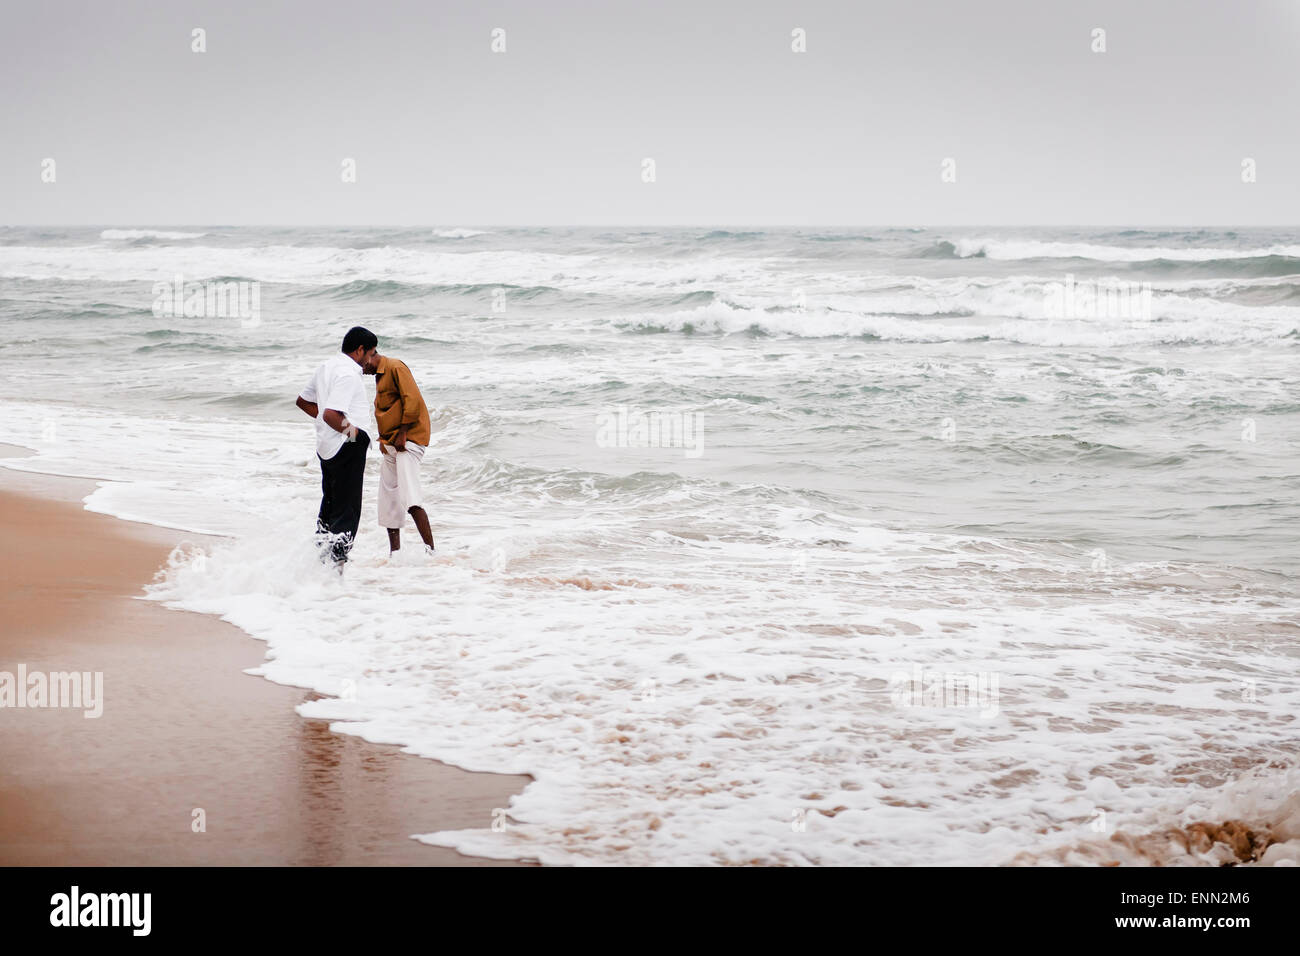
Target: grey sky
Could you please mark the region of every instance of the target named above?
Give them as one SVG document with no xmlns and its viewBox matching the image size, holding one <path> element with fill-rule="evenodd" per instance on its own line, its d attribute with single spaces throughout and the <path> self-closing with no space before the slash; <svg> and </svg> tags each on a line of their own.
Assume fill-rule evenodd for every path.
<svg viewBox="0 0 1300 956">
<path fill-rule="evenodd" d="M 448 2 L 169 2 L 44 0 L 7 6 L 0 42 L 0 224 L 999 224 L 1288 224 L 1300 222 L 1300 137 L 1294 115 L 1300 57 L 1300 4 L 1290 0 L 1095 2 L 680 2 Z M 490 52 L 492 28 L 506 29 L 507 53 Z M 194 27 L 207 30 L 207 53 L 189 51 Z M 943 158 L 956 159 L 957 183 L 940 182 Z M 791 52 L 791 30 L 807 30 L 807 53 Z M 357 160 L 357 183 L 340 181 L 344 157 Z M 1258 182 L 1241 182 L 1241 161 L 1257 160 Z M 1091 52 L 1094 27 L 1106 29 L 1107 53 Z M 41 183 L 41 162 L 56 160 L 57 182 Z M 656 162 L 657 182 L 642 183 L 641 161 Z"/>
</svg>

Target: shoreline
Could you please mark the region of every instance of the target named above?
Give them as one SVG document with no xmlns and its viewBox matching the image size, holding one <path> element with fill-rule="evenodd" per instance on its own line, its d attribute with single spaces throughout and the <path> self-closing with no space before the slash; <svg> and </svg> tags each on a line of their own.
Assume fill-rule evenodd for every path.
<svg viewBox="0 0 1300 956">
<path fill-rule="evenodd" d="M 265 645 L 227 622 L 139 598 L 174 546 L 207 538 L 85 511 L 81 502 L 97 482 L 0 468 L 0 510 L 9 539 L 0 563 L 6 586 L 0 597 L 0 614 L 13 623 L 0 638 L 0 671 L 103 673 L 102 715 L 90 718 L 82 707 L 0 707 L 0 865 L 489 865 L 533 865 L 527 862 L 475 858 L 411 839 L 415 833 L 490 826 L 493 808 L 504 807 L 532 778 L 471 772 L 333 731 L 325 721 L 299 717 L 294 708 L 320 695 L 243 673 L 265 660 Z M 0 445 L 0 457 L 23 457 L 28 449 Z"/>
</svg>

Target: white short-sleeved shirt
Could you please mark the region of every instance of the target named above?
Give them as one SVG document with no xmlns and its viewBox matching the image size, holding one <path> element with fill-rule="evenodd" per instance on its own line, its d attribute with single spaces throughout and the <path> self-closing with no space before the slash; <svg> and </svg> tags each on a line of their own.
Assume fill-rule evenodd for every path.
<svg viewBox="0 0 1300 956">
<path fill-rule="evenodd" d="M 315 425 L 317 453 L 322 459 L 330 459 L 336 455 L 346 440 L 346 436 L 330 427 L 324 420 L 325 410 L 332 409 L 343 412 L 350 422 L 360 428 L 368 409 L 362 378 L 362 367 L 345 354 L 337 353 L 318 368 L 307 385 L 300 394 L 303 399 L 318 404 L 318 413 Z"/>
</svg>

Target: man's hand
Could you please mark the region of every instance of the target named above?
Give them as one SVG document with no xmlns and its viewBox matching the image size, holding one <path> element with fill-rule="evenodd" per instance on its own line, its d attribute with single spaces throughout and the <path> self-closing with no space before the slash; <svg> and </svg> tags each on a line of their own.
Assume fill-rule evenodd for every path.
<svg viewBox="0 0 1300 956">
<path fill-rule="evenodd" d="M 399 430 L 394 440 L 393 447 L 399 452 L 405 451 L 407 433 L 407 429 L 403 425 Z"/>
<path fill-rule="evenodd" d="M 327 408 L 324 412 L 322 418 L 328 426 L 338 432 L 345 434 L 349 440 L 354 440 L 358 430 L 346 417 L 344 413 L 338 410 Z"/>
</svg>

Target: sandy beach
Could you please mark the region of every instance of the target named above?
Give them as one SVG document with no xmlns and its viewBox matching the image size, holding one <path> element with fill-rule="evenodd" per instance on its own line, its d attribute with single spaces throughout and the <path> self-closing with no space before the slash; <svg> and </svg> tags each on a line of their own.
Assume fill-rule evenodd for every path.
<svg viewBox="0 0 1300 956">
<path fill-rule="evenodd" d="M 89 513 L 79 503 L 95 483 L 0 469 L 0 514 L 9 542 L 0 559 L 5 588 L 0 593 L 0 670 L 103 672 L 103 716 L 90 719 L 78 708 L 0 708 L 0 865 L 503 865 L 410 840 L 410 834 L 490 825 L 493 808 L 505 806 L 530 778 L 473 773 L 331 731 L 324 721 L 302 719 L 293 708 L 314 695 L 242 673 L 263 661 L 265 646 L 224 621 L 136 599 L 175 545 L 202 538 Z M 193 832 L 196 808 L 204 812 L 206 832 Z M 6 446 L 5 457 L 26 452 Z"/>
</svg>

